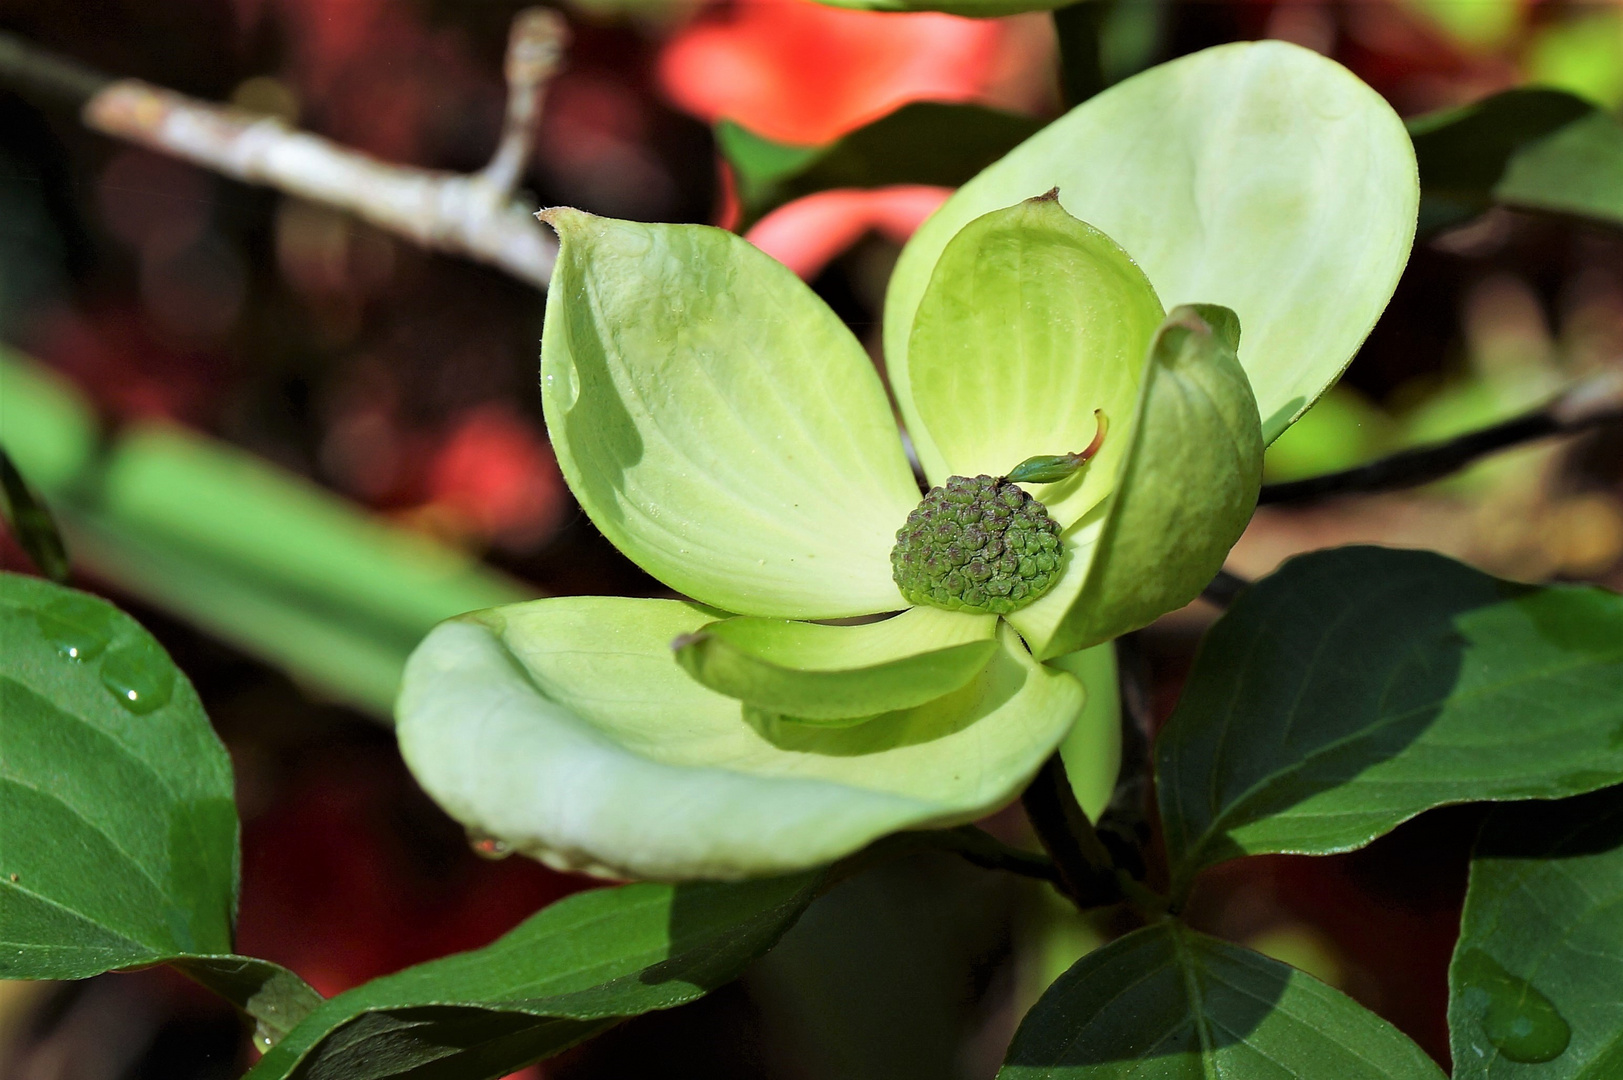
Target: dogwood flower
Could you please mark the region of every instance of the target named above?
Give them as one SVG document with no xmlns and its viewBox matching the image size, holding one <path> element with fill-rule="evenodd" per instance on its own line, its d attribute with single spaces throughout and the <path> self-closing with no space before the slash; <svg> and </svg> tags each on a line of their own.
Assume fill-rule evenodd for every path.
<svg viewBox="0 0 1623 1080">
<path fill-rule="evenodd" d="M 542 398 L 559 465 L 583 510 L 616 547 L 684 599 L 553 598 L 470 614 L 436 628 L 412 656 L 397 710 L 402 751 L 421 784 L 460 822 L 556 866 L 622 877 L 736 878 L 822 865 L 892 831 L 970 822 L 1011 800 L 1061 742 L 1095 809 L 1109 791 L 1111 737 L 1109 640 L 1191 600 L 1219 567 L 1255 506 L 1263 447 L 1335 379 L 1389 298 L 1412 242 L 1417 194 L 1413 153 L 1400 121 L 1374 93 L 1334 63 L 1291 45 L 1260 43 L 1212 49 L 1144 73 L 1074 110 L 963 188 L 909 243 L 890 284 L 885 327 L 888 380 L 932 490 L 921 496 L 883 383 L 855 336 L 788 270 L 731 233 L 701 226 L 635 224 L 558 207 L 543 214 L 561 237 L 542 344 Z"/>
</svg>

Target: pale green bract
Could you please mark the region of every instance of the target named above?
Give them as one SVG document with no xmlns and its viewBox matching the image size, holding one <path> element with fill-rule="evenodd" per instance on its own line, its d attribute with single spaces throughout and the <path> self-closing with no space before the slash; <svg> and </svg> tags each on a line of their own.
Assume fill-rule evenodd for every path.
<svg viewBox="0 0 1623 1080">
<path fill-rule="evenodd" d="M 1414 228 L 1414 154 L 1402 125 L 1381 100 L 1332 61 L 1267 42 L 1212 50 L 1151 71 L 1074 110 L 963 189 L 903 254 L 887 311 L 891 381 L 931 485 L 955 475 L 1004 475 L 1026 457 L 1080 452 L 1108 421 L 1099 453 L 1064 481 L 1024 485 L 1062 528 L 1063 573 L 1047 595 L 1005 617 L 907 605 L 891 576 L 890 549 L 920 495 L 882 383 L 861 344 L 799 279 L 740 238 L 714 228 L 615 221 L 560 207 L 543 214 L 561 237 L 542 346 L 542 404 L 563 474 L 591 521 L 632 560 L 686 600 L 555 598 L 470 614 L 437 627 L 410 660 L 397 710 L 402 753 L 424 788 L 459 821 L 554 866 L 617 877 L 737 879 L 831 862 L 892 831 L 971 822 L 1011 800 L 1060 746 L 1080 802 L 1095 814 L 1108 798 L 1119 753 L 1110 640 L 1194 599 L 1245 525 L 1257 495 L 1264 435 L 1334 379 L 1391 294 Z M 1280 78 L 1290 102 L 1254 118 L 1267 79 Z M 1163 312 L 1162 299 L 1235 302 L 1239 314 L 1202 302 Z M 1263 218 L 1271 248 L 1244 240 Z"/>
</svg>

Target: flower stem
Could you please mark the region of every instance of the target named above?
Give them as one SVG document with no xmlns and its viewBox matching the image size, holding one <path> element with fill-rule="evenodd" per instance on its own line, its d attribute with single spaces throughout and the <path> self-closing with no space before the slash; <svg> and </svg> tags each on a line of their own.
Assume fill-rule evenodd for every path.
<svg viewBox="0 0 1623 1080">
<path fill-rule="evenodd" d="M 1056 753 L 1046 762 L 1022 797 L 1022 803 L 1041 843 L 1052 859 L 1058 875 L 1057 887 L 1082 910 L 1116 903 L 1125 898 L 1123 886 L 1110 855 L 1076 801 L 1061 759 Z"/>
</svg>

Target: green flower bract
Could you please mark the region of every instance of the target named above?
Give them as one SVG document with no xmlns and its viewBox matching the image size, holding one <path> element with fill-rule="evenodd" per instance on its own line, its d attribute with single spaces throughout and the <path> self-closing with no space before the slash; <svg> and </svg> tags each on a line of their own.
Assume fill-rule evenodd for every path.
<svg viewBox="0 0 1623 1080">
<path fill-rule="evenodd" d="M 1039 599 L 1006 612 L 964 610 L 977 574 L 909 560 L 896 541 L 920 497 L 889 400 L 865 349 L 801 281 L 738 237 L 712 228 L 619 222 L 560 207 L 544 214 L 562 239 L 542 341 L 542 398 L 560 468 L 583 509 L 611 542 L 682 599 L 555 598 L 470 614 L 436 628 L 410 660 L 396 714 L 402 751 L 422 786 L 460 822 L 556 866 L 618 876 L 731 879 L 821 865 L 893 831 L 972 821 L 1011 800 L 1059 747 L 1086 809 L 1096 813 L 1110 793 L 1117 733 L 1109 640 L 1191 600 L 1220 565 L 1255 504 L 1264 438 L 1278 433 L 1335 379 L 1389 298 L 1411 245 L 1418 194 L 1412 148 L 1401 123 L 1380 98 L 1336 64 L 1298 47 L 1265 41 L 1204 51 L 1127 80 L 1058 120 L 952 197 L 904 250 L 886 298 L 888 380 L 928 479 L 1003 475 L 1027 457 L 1077 452 L 1093 439 L 1100 409 L 1112 425 L 1096 456 L 1066 480 L 1027 486 L 1054 525 L 1029 529 L 1011 572 L 1025 582 L 1052 575 Z M 1056 536 L 1057 569 L 1044 569 L 1045 536 Z"/>
</svg>

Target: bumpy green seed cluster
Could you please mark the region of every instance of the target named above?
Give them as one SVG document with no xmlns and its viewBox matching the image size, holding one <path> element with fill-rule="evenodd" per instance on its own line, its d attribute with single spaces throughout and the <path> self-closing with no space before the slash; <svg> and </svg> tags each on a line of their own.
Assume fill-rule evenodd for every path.
<svg viewBox="0 0 1623 1080">
<path fill-rule="evenodd" d="M 1020 609 L 1043 595 L 1059 577 L 1063 556 L 1058 527 L 1043 505 L 1015 484 L 983 474 L 973 478 L 955 476 L 930 491 L 900 529 L 891 556 L 894 580 L 907 600 L 951 610 L 1003 614 Z"/>
</svg>

